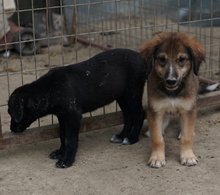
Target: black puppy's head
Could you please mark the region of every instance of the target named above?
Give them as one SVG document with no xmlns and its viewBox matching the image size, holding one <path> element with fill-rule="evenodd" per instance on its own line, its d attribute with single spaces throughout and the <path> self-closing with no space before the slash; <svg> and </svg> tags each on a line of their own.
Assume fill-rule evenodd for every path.
<svg viewBox="0 0 220 195">
<path fill-rule="evenodd" d="M 36 118 L 31 110 L 28 105 L 28 94 L 26 91 L 28 85 L 26 85 L 16 89 L 11 95 L 9 98 L 8 105 L 8 112 L 11 117 L 11 123 L 10 127 L 11 131 L 16 132 L 14 133 L 22 132 L 33 123 L 36 119 Z"/>
</svg>

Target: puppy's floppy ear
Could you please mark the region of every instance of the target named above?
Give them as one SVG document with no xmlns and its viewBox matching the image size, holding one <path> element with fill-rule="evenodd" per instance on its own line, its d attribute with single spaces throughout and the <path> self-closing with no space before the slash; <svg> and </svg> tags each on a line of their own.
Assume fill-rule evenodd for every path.
<svg viewBox="0 0 220 195">
<path fill-rule="evenodd" d="M 188 43 L 187 47 L 192 59 L 193 63 L 193 70 L 195 75 L 197 76 L 198 74 L 201 63 L 205 60 L 205 51 L 203 45 L 197 41 L 192 37 L 190 37 L 188 41 Z"/>
<path fill-rule="evenodd" d="M 154 38 L 148 40 L 142 45 L 140 53 L 142 60 L 144 61 L 147 66 L 147 76 L 149 75 L 152 69 L 153 62 L 154 58 L 154 56 L 158 48 L 161 43 L 162 38 L 161 40 L 160 35 L 162 34 L 158 33 L 153 37 Z"/>
<path fill-rule="evenodd" d="M 22 120 L 24 112 L 24 107 L 27 101 L 27 95 L 23 94 L 22 94 L 14 93 L 16 94 L 12 94 L 9 99 L 8 106 L 8 111 L 11 116 L 15 121 L 17 123 L 18 123 Z"/>
</svg>

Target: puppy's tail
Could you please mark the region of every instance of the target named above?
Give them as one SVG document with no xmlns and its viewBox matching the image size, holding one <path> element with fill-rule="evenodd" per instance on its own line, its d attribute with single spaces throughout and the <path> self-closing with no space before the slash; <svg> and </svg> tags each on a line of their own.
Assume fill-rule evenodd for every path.
<svg viewBox="0 0 220 195">
<path fill-rule="evenodd" d="M 213 84 L 199 90 L 198 94 L 202 95 L 213 91 L 218 87 L 220 83 L 217 83 Z"/>
</svg>

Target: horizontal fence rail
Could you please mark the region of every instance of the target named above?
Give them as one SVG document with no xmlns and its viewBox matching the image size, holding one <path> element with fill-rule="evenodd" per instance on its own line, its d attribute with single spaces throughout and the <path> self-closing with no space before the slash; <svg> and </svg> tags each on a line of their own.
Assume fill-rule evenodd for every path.
<svg viewBox="0 0 220 195">
<path fill-rule="evenodd" d="M 56 125 L 52 125 L 40 127 L 29 129 L 23 133 L 19 134 L 5 133 L 3 135 L 1 131 L 0 133 L 0 149 L 4 149 L 22 145 L 44 141 L 56 138 L 60 137 L 59 136 L 59 124 L 54 124 Z M 87 131 L 97 130 L 123 124 L 123 117 L 122 112 L 114 112 L 116 113 L 112 113 L 98 116 L 83 118 L 82 120 L 80 129 L 80 133 L 89 132 Z M 199 97 L 197 104 L 199 108 L 220 104 L 220 93 L 218 90 L 217 92 L 213 92 Z M 146 109 L 145 107 L 145 111 L 146 113 Z"/>
</svg>

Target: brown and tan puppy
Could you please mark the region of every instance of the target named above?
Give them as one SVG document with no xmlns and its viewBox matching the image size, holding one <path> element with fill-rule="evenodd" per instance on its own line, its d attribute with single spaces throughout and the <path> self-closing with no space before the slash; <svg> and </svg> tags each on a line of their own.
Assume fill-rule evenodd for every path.
<svg viewBox="0 0 220 195">
<path fill-rule="evenodd" d="M 181 128 L 180 149 L 180 158 L 181 164 L 191 166 L 196 165 L 198 161 L 192 150 L 192 139 L 194 130 L 194 126 L 196 118 L 196 102 L 199 83 L 197 77 L 200 65 L 204 59 L 205 55 L 203 46 L 191 36 L 187 34 L 174 32 L 176 33 L 161 33 L 157 34 L 151 39 L 145 42 L 141 49 L 141 54 L 142 58 L 151 70 L 148 76 L 147 88 L 148 94 L 148 102 L 147 117 L 150 133 L 152 152 L 149 162 L 149 166 L 158 168 L 165 165 L 165 146 L 163 136 L 163 132 L 169 123 L 170 115 L 179 115 Z"/>
</svg>

